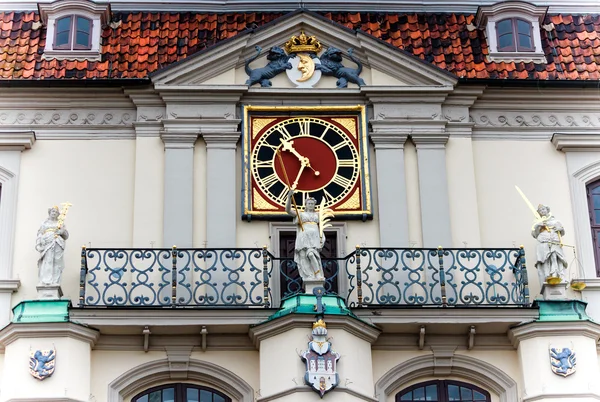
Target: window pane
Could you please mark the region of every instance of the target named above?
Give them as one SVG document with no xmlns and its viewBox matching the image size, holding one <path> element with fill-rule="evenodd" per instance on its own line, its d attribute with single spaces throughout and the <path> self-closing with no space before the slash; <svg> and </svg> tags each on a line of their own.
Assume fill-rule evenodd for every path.
<svg viewBox="0 0 600 402">
<path fill-rule="evenodd" d="M 472 399 L 472 390 L 468 388 L 462 387 L 461 388 L 461 393 L 462 401 L 471 401 Z"/>
<path fill-rule="evenodd" d="M 455 385 L 448 385 L 448 393 L 449 401 L 460 401 L 459 387 Z"/>
<path fill-rule="evenodd" d="M 474 401 L 486 401 L 486 397 L 482 393 L 475 391 L 474 392 Z"/>
<path fill-rule="evenodd" d="M 530 34 L 530 27 L 531 27 L 530 23 L 526 22 L 522 20 L 517 20 L 517 29 L 519 34 L 526 34 L 528 37 Z"/>
<path fill-rule="evenodd" d="M 513 36 L 512 34 L 505 34 L 507 35 L 500 36 L 499 39 L 498 47 L 501 48 L 511 47 L 514 45 Z"/>
<path fill-rule="evenodd" d="M 141 397 L 136 400 L 136 402 L 148 402 L 148 395 L 145 395 Z"/>
<path fill-rule="evenodd" d="M 89 42 L 89 36 L 87 33 L 81 32 L 77 32 L 76 37 L 76 44 L 84 46 L 88 46 Z"/>
<path fill-rule="evenodd" d="M 55 46 L 59 46 L 68 44 L 69 40 L 69 32 L 61 32 L 63 33 L 58 33 L 56 36 Z"/>
<path fill-rule="evenodd" d="M 531 43 L 531 38 L 528 36 L 521 34 L 518 35 L 519 41 L 519 45 L 520 47 L 529 48 L 533 48 L 532 44 Z"/>
<path fill-rule="evenodd" d="M 403 395 L 400 399 L 402 401 L 412 401 L 412 391 Z"/>
<path fill-rule="evenodd" d="M 498 35 L 502 35 L 504 34 L 511 33 L 512 31 L 512 22 L 509 18 L 501 21 L 500 20 L 497 24 L 497 31 Z"/>
<path fill-rule="evenodd" d="M 152 392 L 149 397 L 149 402 L 162 402 L 161 399 L 161 391 L 154 391 L 156 392 Z"/>
<path fill-rule="evenodd" d="M 175 402 L 174 392 L 175 392 L 174 388 L 163 389 L 163 402 Z"/>
<path fill-rule="evenodd" d="M 425 401 L 425 388 L 418 388 L 414 390 L 413 391 L 413 400 L 416 401 Z"/>
<path fill-rule="evenodd" d="M 225 399 L 219 395 L 215 394 L 213 394 L 213 402 L 225 402 Z"/>
<path fill-rule="evenodd" d="M 187 391 L 187 398 L 186 402 L 199 402 L 199 391 L 198 389 L 194 389 L 188 388 Z"/>
<path fill-rule="evenodd" d="M 437 394 L 437 385 L 430 385 L 426 387 L 426 400 L 429 401 L 438 401 Z"/>
<path fill-rule="evenodd" d="M 77 31 L 83 31 L 89 33 L 90 31 L 90 20 L 87 19 L 82 17 L 77 17 Z"/>
<path fill-rule="evenodd" d="M 592 194 L 596 194 L 600 195 L 600 186 L 595 186 L 597 187 L 592 188 L 591 192 Z"/>
<path fill-rule="evenodd" d="M 200 402 L 213 402 L 212 397 L 212 392 L 205 390 L 200 390 Z"/>
<path fill-rule="evenodd" d="M 594 210 L 594 224 L 600 224 L 600 210 Z"/>
<path fill-rule="evenodd" d="M 65 17 L 58 20 L 57 19 L 56 26 L 56 31 L 59 32 L 67 32 L 70 30 L 71 22 L 71 17 Z"/>
<path fill-rule="evenodd" d="M 596 194 L 594 194 L 592 195 L 593 207 L 595 209 L 600 208 L 600 196 Z"/>
</svg>

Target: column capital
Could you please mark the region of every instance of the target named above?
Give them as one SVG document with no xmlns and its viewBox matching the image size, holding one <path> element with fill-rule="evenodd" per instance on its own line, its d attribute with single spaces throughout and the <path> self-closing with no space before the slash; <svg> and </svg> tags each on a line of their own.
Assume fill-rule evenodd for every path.
<svg viewBox="0 0 600 402">
<path fill-rule="evenodd" d="M 26 149 L 31 149 L 31 148 L 35 142 L 36 138 L 34 131 L 15 131 L 11 132 L 0 132 L 0 150 L 9 150 L 22 151 Z"/>
<path fill-rule="evenodd" d="M 162 139 L 166 149 L 187 149 L 194 148 L 195 143 L 198 137 L 198 133 L 169 132 L 164 131 L 160 133 L 161 140 Z"/>
<path fill-rule="evenodd" d="M 241 135 L 238 131 L 234 133 L 206 133 L 202 134 L 202 138 L 206 141 L 207 149 L 213 148 L 226 149 L 236 149 L 238 141 Z"/>
<path fill-rule="evenodd" d="M 376 150 L 379 149 L 403 149 L 408 136 L 407 134 L 402 134 L 382 133 L 372 132 L 369 136 L 374 145 Z"/>
<path fill-rule="evenodd" d="M 424 133 L 420 134 L 411 134 L 411 139 L 415 144 L 417 149 L 445 149 L 445 146 L 449 138 L 449 134 L 445 133 L 434 133 L 428 134 Z"/>
</svg>

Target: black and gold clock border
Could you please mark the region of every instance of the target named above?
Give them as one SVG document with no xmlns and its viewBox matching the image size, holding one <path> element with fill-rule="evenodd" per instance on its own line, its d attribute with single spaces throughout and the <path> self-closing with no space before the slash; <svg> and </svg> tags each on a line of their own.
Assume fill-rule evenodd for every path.
<svg viewBox="0 0 600 402">
<path fill-rule="evenodd" d="M 367 122 L 365 105 L 338 106 L 272 106 L 242 105 L 242 171 L 243 175 L 242 182 L 242 219 L 249 221 L 253 219 L 260 220 L 288 220 L 289 216 L 283 211 L 275 211 L 253 210 L 252 195 L 251 148 L 251 139 L 252 131 L 250 125 L 252 115 L 258 114 L 262 116 L 269 115 L 276 117 L 297 117 L 301 116 L 318 118 L 327 117 L 334 117 L 341 115 L 355 114 L 358 121 L 357 141 L 358 145 L 360 162 L 360 186 L 363 209 L 353 211 L 336 211 L 336 219 L 356 219 L 363 220 L 372 219 L 373 215 L 372 206 Z"/>
</svg>

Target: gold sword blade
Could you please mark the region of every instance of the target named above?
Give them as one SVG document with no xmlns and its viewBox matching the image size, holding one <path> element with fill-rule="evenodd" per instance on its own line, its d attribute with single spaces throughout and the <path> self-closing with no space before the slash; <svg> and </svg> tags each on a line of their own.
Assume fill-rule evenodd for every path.
<svg viewBox="0 0 600 402">
<path fill-rule="evenodd" d="M 540 221 L 542 220 L 542 218 L 535 207 L 533 205 L 521 190 L 516 184 L 515 187 L 518 192 L 529 208 L 533 213 L 536 219 Z"/>
</svg>

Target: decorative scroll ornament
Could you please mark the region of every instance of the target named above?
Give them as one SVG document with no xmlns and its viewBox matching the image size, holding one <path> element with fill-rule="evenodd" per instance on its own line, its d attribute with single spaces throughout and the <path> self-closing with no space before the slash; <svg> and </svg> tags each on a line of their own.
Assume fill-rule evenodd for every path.
<svg viewBox="0 0 600 402">
<path fill-rule="evenodd" d="M 313 324 L 312 339 L 308 344 L 309 349 L 302 353 L 301 358 L 306 365 L 305 383 L 310 386 L 322 397 L 337 386 L 339 382 L 339 376 L 337 372 L 337 362 L 340 358 L 340 354 L 332 351 L 331 343 L 327 340 L 327 329 L 325 323 L 321 318 Z"/>
<path fill-rule="evenodd" d="M 566 377 L 572 374 L 576 371 L 576 354 L 572 348 L 558 348 L 550 347 L 549 351 L 551 368 L 554 373 L 561 376 Z"/>
<path fill-rule="evenodd" d="M 54 373 L 55 369 L 55 365 L 56 349 L 51 349 L 49 350 L 42 350 L 32 351 L 30 355 L 30 360 L 29 362 L 30 366 L 29 371 L 31 375 L 39 380 L 43 380 L 49 377 Z"/>
</svg>

